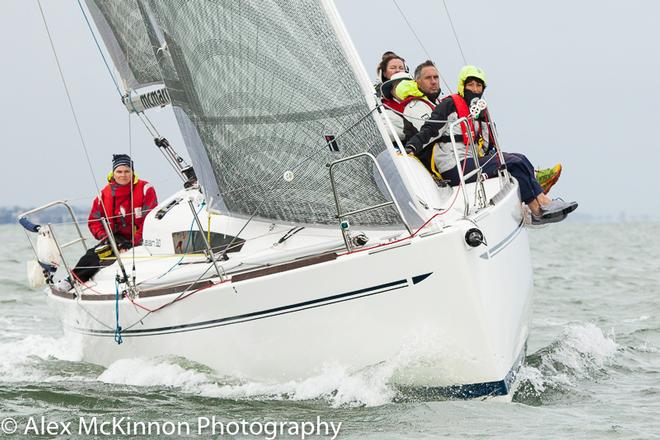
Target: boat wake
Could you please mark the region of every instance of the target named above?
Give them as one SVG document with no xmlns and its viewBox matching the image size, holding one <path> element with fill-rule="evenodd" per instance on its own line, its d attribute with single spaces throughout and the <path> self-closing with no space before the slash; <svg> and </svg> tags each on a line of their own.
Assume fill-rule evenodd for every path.
<svg viewBox="0 0 660 440">
<path fill-rule="evenodd" d="M 99 376 L 98 380 L 106 383 L 137 386 L 177 387 L 182 392 L 206 397 L 233 400 L 284 401 L 307 401 L 322 400 L 334 407 L 349 406 L 378 406 L 391 402 L 397 392 L 387 384 L 391 375 L 390 368 L 383 366 L 359 373 L 351 374 L 341 367 L 328 367 L 319 375 L 305 380 L 276 383 L 245 381 L 236 378 L 218 377 L 205 366 L 179 358 L 128 359 L 115 362 Z"/>
<path fill-rule="evenodd" d="M 320 401 L 333 407 L 378 406 L 402 400 L 416 400 L 414 396 L 407 395 L 403 399 L 394 382 L 412 368 L 417 368 L 424 358 L 416 351 L 405 353 L 393 360 L 375 365 L 358 372 L 351 372 L 339 365 L 328 365 L 317 375 L 308 379 L 279 382 L 263 382 L 218 376 L 212 369 L 180 357 L 138 358 L 118 360 L 106 368 L 82 362 L 81 348 L 75 337 L 62 337 L 30 336 L 18 341 L 0 343 L 0 376 L 5 383 L 29 382 L 48 383 L 70 381 L 93 383 L 101 385 L 160 388 L 169 389 L 193 396 L 234 400 L 265 401 Z M 515 402 L 533 405 L 540 405 L 579 393 L 580 381 L 593 380 L 605 374 L 619 348 L 612 335 L 604 334 L 602 330 L 593 324 L 573 324 L 565 327 L 559 337 L 549 345 L 528 356 L 519 374 L 520 381 L 513 398 Z"/>
<path fill-rule="evenodd" d="M 430 347 L 427 338 L 416 338 L 417 344 L 411 339 L 407 349 L 391 360 L 374 365 L 356 372 L 340 365 L 327 365 L 316 375 L 306 379 L 276 382 L 263 382 L 219 375 L 207 366 L 179 357 L 133 358 L 118 360 L 106 368 L 83 362 L 80 344 L 75 335 L 59 337 L 31 336 L 17 340 L 0 343 L 0 383 L 28 383 L 81 382 L 94 387 L 110 387 L 115 390 L 125 387 L 141 387 L 173 391 L 193 396 L 222 399 L 250 401 L 299 401 L 318 402 L 332 407 L 379 406 L 404 399 L 394 383 L 404 380 L 408 374 L 418 374 L 433 366 L 443 365 L 449 378 L 459 377 L 450 373 L 452 368 L 451 359 L 457 360 L 457 351 L 447 347 L 443 350 L 436 346 Z M 406 393 L 405 401 L 415 400 L 415 396 Z"/>
<path fill-rule="evenodd" d="M 447 337 L 430 331 L 421 331 L 408 334 L 406 348 L 391 359 L 356 371 L 339 364 L 325 364 L 319 373 L 306 379 L 271 382 L 264 382 L 233 377 L 219 376 L 209 367 L 178 357 L 141 358 L 125 359 L 114 362 L 98 377 L 99 381 L 111 384 L 138 386 L 175 387 L 188 394 L 221 399 L 267 401 L 320 401 L 333 407 L 378 406 L 402 400 L 424 400 L 424 396 L 416 396 L 409 391 L 402 392 L 396 384 L 406 383 L 412 378 L 423 378 L 437 373 L 439 368 L 449 382 L 465 380 L 456 366 L 464 363 L 469 354 L 461 351 L 458 347 L 447 345 Z"/>
<path fill-rule="evenodd" d="M 606 374 L 607 370 L 619 348 L 612 334 L 604 334 L 600 327 L 590 324 L 572 324 L 565 327 L 557 339 L 547 346 L 528 356 L 519 374 L 519 384 L 513 398 L 513 402 L 535 405 L 539 405 L 559 399 L 565 399 L 567 394 L 578 394 L 581 381 L 596 379 Z"/>
</svg>

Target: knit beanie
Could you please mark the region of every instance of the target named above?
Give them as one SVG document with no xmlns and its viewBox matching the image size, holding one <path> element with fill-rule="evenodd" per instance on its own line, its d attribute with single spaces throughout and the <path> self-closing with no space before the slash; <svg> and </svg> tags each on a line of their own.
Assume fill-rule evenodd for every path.
<svg viewBox="0 0 660 440">
<path fill-rule="evenodd" d="M 124 165 L 132 169 L 133 169 L 133 162 L 128 154 L 113 154 L 112 164 L 112 168 L 113 172 L 118 166 Z"/>
</svg>

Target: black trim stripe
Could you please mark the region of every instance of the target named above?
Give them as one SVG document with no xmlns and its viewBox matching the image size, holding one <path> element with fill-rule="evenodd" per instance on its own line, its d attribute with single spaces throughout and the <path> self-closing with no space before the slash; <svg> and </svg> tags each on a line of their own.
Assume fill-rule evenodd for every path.
<svg viewBox="0 0 660 440">
<path fill-rule="evenodd" d="M 415 285 L 421 282 L 430 276 L 433 273 L 428 273 L 426 274 L 420 275 L 413 277 L 412 278 L 413 285 Z"/>
<path fill-rule="evenodd" d="M 123 337 L 142 336 L 150 336 L 199 330 L 252 321 L 324 306 L 338 303 L 396 290 L 411 286 L 405 279 L 366 288 L 317 299 L 269 309 L 228 317 L 194 323 L 146 329 L 127 330 L 121 332 Z M 99 336 L 114 337 L 114 330 L 101 330 L 80 328 L 74 327 L 73 330 L 85 334 Z M 416 284 L 427 278 L 431 273 L 413 277 L 413 283 Z"/>
<path fill-rule="evenodd" d="M 510 234 L 497 244 L 480 255 L 480 258 L 484 259 L 488 259 L 494 256 L 500 252 L 510 244 L 515 239 L 522 229 L 524 224 L 524 218 L 519 224 Z"/>
</svg>

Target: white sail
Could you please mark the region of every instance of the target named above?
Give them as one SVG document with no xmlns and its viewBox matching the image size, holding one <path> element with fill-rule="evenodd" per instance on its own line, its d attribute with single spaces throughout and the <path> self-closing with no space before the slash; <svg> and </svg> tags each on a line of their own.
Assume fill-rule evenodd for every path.
<svg viewBox="0 0 660 440">
<path fill-rule="evenodd" d="M 335 24 L 321 0 L 309 0 L 293 2 L 283 0 L 215 2 L 197 0 L 167 1 L 126 0 L 118 3 L 88 0 L 107 22 L 136 82 L 145 81 L 144 71 L 151 71 L 151 60 L 157 60 L 160 77 L 166 86 L 193 162 L 211 207 L 229 214 L 308 224 L 337 224 L 336 209 L 326 164 L 342 157 L 364 152 L 377 156 L 387 149 L 388 142 L 373 100 L 367 97 L 361 84 L 363 74 L 337 33 Z M 336 168 L 337 193 L 344 210 L 355 210 L 389 201 L 389 197 L 382 192 L 373 166 L 366 158 L 347 162 Z M 388 207 L 352 217 L 353 224 L 389 226 L 402 224 L 394 207 Z M 406 192 L 397 191 L 399 206 L 411 206 L 411 198 Z M 408 223 L 421 223 L 414 210 L 406 209 Z M 328 147 L 327 136 L 334 137 L 338 152 Z M 388 176 L 397 186 L 402 187 L 399 175 Z M 136 16 L 141 17 L 141 23 L 135 26 Z"/>
<path fill-rule="evenodd" d="M 125 90 L 135 90 L 149 85 L 162 83 L 162 76 L 160 70 L 140 7 L 137 0 L 115 0 L 111 1 L 95 0 L 85 0 L 88 9 L 103 40 L 105 46 L 122 80 Z"/>
</svg>

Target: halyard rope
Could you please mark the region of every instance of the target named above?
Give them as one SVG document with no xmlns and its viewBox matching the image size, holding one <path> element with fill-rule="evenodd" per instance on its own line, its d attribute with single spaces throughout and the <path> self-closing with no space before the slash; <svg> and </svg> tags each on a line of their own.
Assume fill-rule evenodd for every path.
<svg viewBox="0 0 660 440">
<path fill-rule="evenodd" d="M 392 0 L 409 29 L 426 55 L 427 59 L 431 60 L 432 58 L 425 46 L 415 31 L 413 27 L 399 6 L 396 0 Z M 439 71 L 439 75 L 442 81 L 448 90 L 452 90 L 450 85 L 445 79 Z"/>
<path fill-rule="evenodd" d="M 37 1 L 41 15 L 49 40 L 50 44 L 56 63 L 60 77 L 64 87 L 68 102 L 75 124 L 83 149 L 84 154 L 98 194 L 99 200 L 101 200 L 101 191 L 98 185 L 95 173 L 94 172 L 83 135 L 81 129 L 79 122 L 65 78 L 61 66 L 54 44 L 50 30 L 47 23 L 43 9 L 41 4 L 41 0 Z"/>
<path fill-rule="evenodd" d="M 117 81 L 114 76 L 110 67 L 103 53 L 99 43 L 94 33 L 90 22 L 85 12 L 80 0 L 78 0 L 78 4 L 82 13 L 89 30 L 92 35 L 93 39 L 106 67 L 107 70 L 115 86 L 118 93 L 121 98 L 122 94 L 120 88 Z"/>
<path fill-rule="evenodd" d="M 468 64 L 461 45 L 456 31 L 449 11 L 446 2 L 446 0 L 443 0 L 443 4 L 453 33 L 460 52 L 464 63 L 466 65 Z"/>
</svg>

